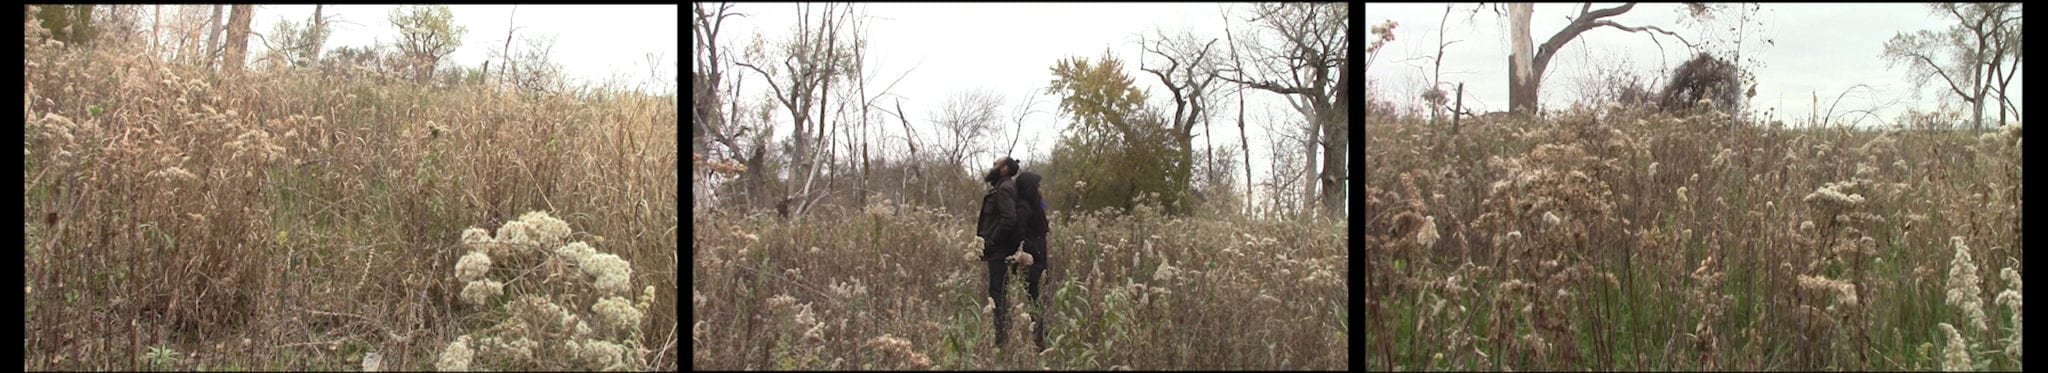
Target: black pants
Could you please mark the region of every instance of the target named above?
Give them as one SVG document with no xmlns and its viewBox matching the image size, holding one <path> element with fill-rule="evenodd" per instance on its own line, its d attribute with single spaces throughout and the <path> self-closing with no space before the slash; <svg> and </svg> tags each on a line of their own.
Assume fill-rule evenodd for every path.
<svg viewBox="0 0 2048 373">
<path fill-rule="evenodd" d="M 1024 250 L 1032 255 L 1034 260 L 1026 272 L 1027 288 L 1032 317 L 1038 323 L 1034 330 L 1034 342 L 1044 348 L 1045 326 L 1047 321 L 1044 317 L 1039 300 L 1042 275 L 1049 261 L 1046 252 L 1046 236 L 1042 234 L 1028 235 L 1021 243 Z M 1010 268 L 1002 257 L 984 256 L 989 272 L 989 296 L 993 299 L 995 310 L 994 321 L 997 345 L 1001 345 L 1005 341 L 1008 322 L 1007 312 L 1009 305 L 1006 295 L 1007 276 Z M 1019 245 L 1018 241 L 995 243 L 1001 247 L 1005 245 Z M 998 252 L 1015 252 L 1012 250 L 999 250 Z"/>
</svg>

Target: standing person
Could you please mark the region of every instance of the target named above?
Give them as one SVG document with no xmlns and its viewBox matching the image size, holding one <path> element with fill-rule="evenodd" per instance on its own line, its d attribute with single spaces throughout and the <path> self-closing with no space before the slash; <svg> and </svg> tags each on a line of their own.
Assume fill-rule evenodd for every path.
<svg viewBox="0 0 2048 373">
<path fill-rule="evenodd" d="M 994 309 L 995 342 L 999 347 L 1004 344 L 1006 337 L 1008 303 L 1005 292 L 1006 278 L 1011 260 L 1022 260 L 1012 258 L 1027 236 L 1027 222 L 1033 210 L 1019 194 L 1015 176 L 1019 170 L 1018 161 L 1007 157 L 995 161 L 983 180 L 992 186 L 984 195 L 982 208 L 977 221 L 977 234 L 984 242 L 983 258 L 988 270 L 988 290 Z"/>
<path fill-rule="evenodd" d="M 1040 175 L 1030 172 L 1019 172 L 1015 178 L 1018 195 L 1026 209 L 1023 232 L 1023 250 L 1034 257 L 1027 271 L 1027 286 L 1034 324 L 1034 342 L 1041 351 L 1047 348 L 1045 341 L 1045 325 L 1049 322 L 1039 301 L 1042 275 L 1049 263 L 1047 252 L 1047 235 L 1049 231 L 1049 220 L 1047 216 L 1047 204 L 1042 197 L 1039 187 L 1042 181 Z"/>
</svg>

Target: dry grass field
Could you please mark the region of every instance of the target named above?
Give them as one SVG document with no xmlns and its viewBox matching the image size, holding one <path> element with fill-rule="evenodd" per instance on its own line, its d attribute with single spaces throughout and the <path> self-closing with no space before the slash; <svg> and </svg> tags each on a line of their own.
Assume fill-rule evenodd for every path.
<svg viewBox="0 0 2048 373">
<path fill-rule="evenodd" d="M 790 370 L 952 369 L 1075 370 L 1277 369 L 1345 370 L 1350 368 L 1345 223 L 1264 220 L 1235 217 L 1175 217 L 1162 215 L 1157 206 L 1141 203 L 1128 214 L 1054 215 L 1043 290 L 1046 310 L 1038 320 L 1025 319 L 1025 306 L 1013 307 L 1008 346 L 998 351 L 991 335 L 993 310 L 972 217 L 878 200 L 863 210 L 827 211 L 801 220 L 783 221 L 771 214 L 747 216 L 703 208 L 693 214 L 693 368 L 700 369 Z M 1047 322 L 1049 350 L 1037 352 L 1025 331 L 1030 322 Z M 1009 293 L 1014 305 L 1025 299 L 1021 276 L 1011 277 Z"/>
<path fill-rule="evenodd" d="M 678 318 L 678 112 L 675 98 L 589 89 L 550 94 L 506 91 L 481 85 L 441 87 L 307 68 L 260 64 L 237 76 L 149 56 L 146 43 L 106 40 L 93 46 L 65 45 L 31 22 L 24 43 L 24 350 L 24 370 L 449 370 L 677 370 L 681 351 Z"/>
<path fill-rule="evenodd" d="M 1713 112 L 1655 114 L 1608 107 L 1572 110 L 1538 120 L 1466 121 L 1460 134 L 1417 120 L 1367 117 L 1367 143 L 1365 364 L 1368 370 L 2021 370 L 2021 130 L 2017 123 L 1996 131 L 1788 128 L 1737 121 Z"/>
</svg>

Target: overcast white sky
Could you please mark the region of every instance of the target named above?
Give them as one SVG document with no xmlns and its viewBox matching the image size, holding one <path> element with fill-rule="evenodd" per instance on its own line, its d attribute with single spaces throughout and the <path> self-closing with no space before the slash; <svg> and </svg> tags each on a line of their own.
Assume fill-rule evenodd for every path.
<svg viewBox="0 0 2048 373">
<path fill-rule="evenodd" d="M 1057 116 L 1057 97 L 1042 93 L 1052 78 L 1050 68 L 1060 59 L 1080 56 L 1096 61 L 1106 48 L 1123 61 L 1127 73 L 1141 90 L 1147 90 L 1153 105 L 1171 111 L 1171 95 L 1154 75 L 1139 70 L 1139 36 L 1162 30 L 1171 36 L 1185 29 L 1204 39 L 1224 37 L 1224 8 L 1239 5 L 1212 3 L 992 3 L 970 4 L 926 3 L 864 3 L 859 5 L 872 20 L 868 28 L 869 58 L 878 73 L 869 90 L 879 90 L 910 70 L 892 92 L 903 97 L 903 108 L 924 142 L 935 140 L 936 129 L 930 123 L 939 105 L 956 93 L 972 89 L 988 89 L 1005 97 L 1004 117 L 1026 99 L 1040 100 L 1035 109 L 1046 112 L 1030 116 L 1013 156 L 1028 161 L 1047 159 L 1068 119 Z M 757 36 L 772 41 L 785 40 L 797 17 L 796 3 L 740 3 L 731 10 L 749 16 L 729 18 L 720 35 L 720 44 L 735 56 Z M 1265 179 L 1270 165 L 1268 138 L 1260 123 L 1276 123 L 1276 130 L 1298 126 L 1301 120 L 1280 96 L 1250 89 L 1246 93 L 1246 119 L 1255 179 Z M 1235 127 L 1236 100 L 1234 96 L 1212 109 L 1220 115 L 1212 121 L 1214 148 L 1238 148 L 1240 138 Z M 768 89 L 757 73 L 736 66 L 726 79 L 744 78 L 745 100 L 756 100 Z M 877 143 L 901 152 L 903 129 L 893 116 L 884 115 L 886 125 L 879 127 L 884 136 L 898 136 Z M 1231 30 L 1240 33 L 1249 28 L 1247 14 L 1231 13 Z M 777 110 L 778 136 L 786 137 L 790 130 L 786 112 Z M 1015 128 L 1009 127 L 1001 135 L 1003 151 Z M 894 110 L 894 98 L 882 100 L 884 107 Z M 983 164 L 997 155 L 988 155 L 970 164 Z M 1242 179 L 1241 161 L 1232 171 Z M 1203 146 L 1205 139 L 1197 137 L 1192 144 Z"/>
<path fill-rule="evenodd" d="M 455 25 L 468 27 L 461 46 L 449 57 L 452 62 L 468 66 L 480 66 L 494 50 L 504 46 L 508 26 L 519 28 L 513 38 L 554 36 L 553 58 L 573 78 L 596 84 L 616 76 L 629 89 L 640 83 L 647 83 L 647 92 L 673 91 L 679 84 L 679 5 L 517 5 L 493 5 L 449 5 Z M 340 47 L 393 43 L 398 34 L 397 28 L 388 21 L 390 12 L 399 5 L 326 5 L 323 10 L 335 28 L 322 49 L 328 52 Z M 251 31 L 267 34 L 278 21 L 288 19 L 301 24 L 311 19 L 314 5 L 259 5 L 251 22 Z M 648 54 L 658 54 L 659 82 L 650 78 Z M 251 39 L 251 51 L 262 50 L 260 41 Z M 523 42 L 513 41 L 515 53 Z"/>
<path fill-rule="evenodd" d="M 1875 90 L 1856 88 L 1840 101 L 1836 113 L 1898 102 L 1878 111 L 1887 123 L 1907 109 L 1933 110 L 1939 101 L 1953 97 L 1939 76 L 1916 88 L 1903 63 L 1891 68 L 1881 56 L 1883 45 L 1897 33 L 1944 29 L 1955 22 L 1932 15 L 1924 4 L 1768 4 L 1763 3 L 1747 29 L 1740 29 L 1743 54 L 1759 57 L 1763 65 L 1756 72 L 1758 87 L 1751 104 L 1760 111 L 1778 107 L 1777 117 L 1791 125 L 1807 116 L 1812 95 L 1818 95 L 1822 112 L 1836 97 L 1857 84 L 1867 84 Z M 1647 35 L 1602 27 L 1585 33 L 1559 51 L 1550 64 L 1540 93 L 1546 109 L 1566 108 L 1575 96 L 1573 82 L 1599 68 L 1630 65 L 1659 81 L 1690 56 L 1676 40 L 1663 36 L 1663 54 Z M 1445 30 L 1449 40 L 1459 41 L 1444 50 L 1442 80 L 1448 83 L 1465 82 L 1467 106 L 1477 106 L 1481 112 L 1505 110 L 1507 99 L 1507 21 L 1489 6 L 1468 19 L 1474 4 L 1456 4 Z M 1388 45 L 1366 74 L 1380 85 L 1377 91 L 1400 102 L 1419 102 L 1418 96 L 1428 85 L 1429 60 L 1413 57 L 1435 55 L 1445 3 L 1368 3 L 1365 7 L 1367 24 L 1376 25 L 1390 19 L 1398 23 L 1395 41 Z M 1687 19 L 1685 6 L 1678 4 L 1638 4 L 1628 13 L 1607 19 L 1629 26 L 1655 25 L 1685 36 L 1696 43 L 1705 39 L 1734 44 L 1738 34 L 1726 31 L 1738 24 L 1738 12 L 1721 12 L 1707 28 Z M 1566 17 L 1577 15 L 1583 3 L 1537 3 L 1532 18 L 1531 37 L 1538 45 L 1568 23 Z M 2025 77 L 2020 73 L 2009 86 L 2015 102 L 2020 102 Z M 1986 104 L 1987 121 L 1997 120 L 1993 106 Z M 1611 8 L 1623 4 L 1595 2 L 1593 9 Z M 1702 29 L 1717 30 L 1714 34 L 1703 34 Z M 1873 118 L 1862 125 L 1878 125 Z"/>
</svg>

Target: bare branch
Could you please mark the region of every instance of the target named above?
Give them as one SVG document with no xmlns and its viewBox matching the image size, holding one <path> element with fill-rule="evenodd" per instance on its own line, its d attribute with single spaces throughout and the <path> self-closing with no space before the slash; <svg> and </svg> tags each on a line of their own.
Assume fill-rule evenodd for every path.
<svg viewBox="0 0 2048 373">
<path fill-rule="evenodd" d="M 1661 33 L 1676 38 L 1689 47 L 1698 50 L 1698 46 L 1676 33 L 1662 29 L 1656 26 L 1650 26 L 1632 27 L 1623 25 L 1609 21 L 1604 20 L 1595 22 L 1596 26 L 1607 26 L 1631 32 L 1652 32 Z M 1656 36 L 1653 34 L 1653 41 Z"/>
<path fill-rule="evenodd" d="M 1967 97 L 1971 96 L 1963 91 L 1958 83 L 1941 69 L 1933 60 L 1923 54 L 1906 52 L 1909 57 L 1915 58 L 1920 60 L 1924 63 L 1937 74 L 1943 78 L 1945 82 L 1949 84 L 1951 89 L 1960 96 Z"/>
</svg>

